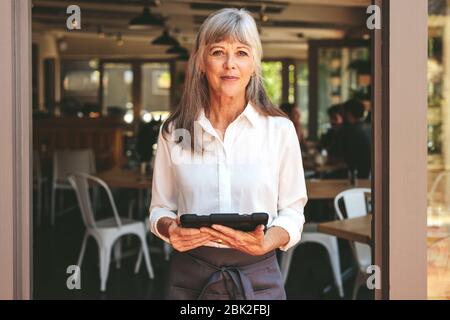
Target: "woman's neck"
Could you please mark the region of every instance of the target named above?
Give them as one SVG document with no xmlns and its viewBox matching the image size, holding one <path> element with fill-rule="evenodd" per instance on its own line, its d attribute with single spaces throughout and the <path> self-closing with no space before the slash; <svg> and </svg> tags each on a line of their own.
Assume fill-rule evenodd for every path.
<svg viewBox="0 0 450 320">
<path fill-rule="evenodd" d="M 246 106 L 245 96 L 240 97 L 212 97 L 210 101 L 210 108 L 206 111 L 206 115 L 209 119 L 214 128 L 222 129 L 226 129 L 230 123 L 231 123 L 242 113 Z"/>
</svg>

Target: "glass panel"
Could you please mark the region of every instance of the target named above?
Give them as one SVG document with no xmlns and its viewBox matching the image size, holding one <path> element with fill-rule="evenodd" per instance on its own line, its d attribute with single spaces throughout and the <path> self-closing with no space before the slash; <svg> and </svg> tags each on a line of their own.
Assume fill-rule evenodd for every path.
<svg viewBox="0 0 450 320">
<path fill-rule="evenodd" d="M 265 89 L 269 97 L 274 105 L 278 106 L 281 104 L 282 92 L 282 75 L 281 77 L 282 69 L 282 62 L 278 61 L 274 62 L 271 61 L 267 62 L 262 62 L 262 69 L 263 81 Z"/>
<path fill-rule="evenodd" d="M 301 62 L 297 64 L 297 101 L 300 108 L 301 116 L 301 122 L 303 133 L 306 138 L 308 135 L 308 121 L 309 117 L 308 98 L 308 66 L 307 62 Z"/>
<path fill-rule="evenodd" d="M 428 271 L 428 299 L 450 299 L 450 158 L 450 103 L 448 90 L 450 82 L 450 6 L 448 1 L 429 0 L 428 41 L 428 113 L 427 121 L 428 135 L 428 200 L 427 217 Z"/>
<path fill-rule="evenodd" d="M 319 48 L 319 63 L 318 67 L 319 77 L 319 86 L 318 129 L 319 136 L 326 132 L 329 128 L 329 122 L 327 110 L 331 105 L 339 104 L 353 98 L 360 100 L 364 103 L 366 109 L 370 109 L 370 82 L 371 78 L 370 73 L 369 49 L 364 47 L 358 48 Z"/>
<path fill-rule="evenodd" d="M 98 61 L 94 59 L 92 60 L 75 61 L 73 60 L 63 60 L 61 63 L 62 96 L 60 109 L 62 114 L 75 114 L 81 112 L 99 111 L 98 100 L 98 96 L 100 80 L 100 74 L 98 70 Z"/>
<path fill-rule="evenodd" d="M 128 119 L 132 121 L 133 111 L 132 92 L 133 76 L 132 65 L 129 63 L 104 63 L 103 84 L 103 111 L 109 114 L 119 115 L 128 114 Z"/>
<path fill-rule="evenodd" d="M 144 63 L 142 66 L 142 110 L 147 113 L 149 112 L 162 111 L 170 111 L 170 92 L 171 84 L 170 63 Z"/>
<path fill-rule="evenodd" d="M 290 64 L 288 69 L 289 71 L 289 82 L 288 99 L 289 103 L 294 103 L 295 101 L 295 66 L 294 64 Z"/>
</svg>

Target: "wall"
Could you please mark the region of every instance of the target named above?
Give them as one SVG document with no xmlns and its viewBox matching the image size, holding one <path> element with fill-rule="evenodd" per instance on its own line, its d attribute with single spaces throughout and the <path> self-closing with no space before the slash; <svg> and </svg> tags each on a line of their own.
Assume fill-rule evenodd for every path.
<svg viewBox="0 0 450 320">
<path fill-rule="evenodd" d="M 38 45 L 39 55 L 38 59 L 39 63 L 38 69 L 39 77 L 39 110 L 46 110 L 45 106 L 44 77 L 44 63 L 45 59 L 50 58 L 55 58 L 55 79 L 56 83 L 55 94 L 55 101 L 60 101 L 60 69 L 59 54 L 57 46 L 57 40 L 55 36 L 51 33 L 33 32 L 32 37 L 32 43 Z"/>
</svg>

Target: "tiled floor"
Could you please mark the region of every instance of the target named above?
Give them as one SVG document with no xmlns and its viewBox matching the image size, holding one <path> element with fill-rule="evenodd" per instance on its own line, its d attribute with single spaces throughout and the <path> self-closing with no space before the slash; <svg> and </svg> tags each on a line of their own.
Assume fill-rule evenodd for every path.
<svg viewBox="0 0 450 320">
<path fill-rule="evenodd" d="M 158 239 L 149 237 L 151 248 L 151 257 L 155 275 L 154 279 L 150 280 L 143 264 L 138 274 L 133 273 L 136 255 L 132 255 L 123 259 L 121 269 L 116 269 L 115 264 L 111 263 L 106 293 L 101 293 L 99 289 L 100 283 L 99 276 L 98 253 L 95 241 L 91 239 L 88 243 L 84 260 L 81 270 L 81 289 L 68 290 L 66 282 L 70 274 L 66 273 L 68 266 L 76 264 L 81 244 L 84 228 L 79 212 L 75 210 L 57 218 L 56 227 L 50 227 L 48 219 L 45 215 L 43 224 L 34 230 L 34 279 L 33 298 L 38 299 L 163 299 L 168 267 L 168 262 L 164 260 L 161 248 L 163 243 Z M 296 248 L 286 288 L 288 299 L 339 299 L 337 291 L 332 284 L 333 279 L 331 270 L 325 250 L 321 246 L 313 244 L 304 244 Z M 341 263 L 344 276 L 344 282 L 346 299 L 351 297 L 353 281 L 353 273 L 351 269 L 352 259 L 348 244 L 344 241 L 340 241 Z M 372 299 L 372 294 L 366 288 L 360 288 L 359 299 Z M 137 243 L 132 239 L 130 248 L 137 248 Z M 124 244 L 127 250 L 127 240 Z"/>
</svg>

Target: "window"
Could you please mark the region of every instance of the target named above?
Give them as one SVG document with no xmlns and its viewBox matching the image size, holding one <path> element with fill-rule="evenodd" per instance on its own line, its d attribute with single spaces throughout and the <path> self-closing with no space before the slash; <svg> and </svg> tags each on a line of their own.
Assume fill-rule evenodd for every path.
<svg viewBox="0 0 450 320">
<path fill-rule="evenodd" d="M 263 81 L 265 89 L 267 93 L 273 104 L 277 106 L 281 104 L 282 96 L 282 79 L 281 75 L 282 69 L 282 61 L 268 61 L 262 63 L 262 69 Z"/>
<path fill-rule="evenodd" d="M 450 73 L 448 55 L 450 48 L 449 36 L 450 26 L 448 22 L 450 9 L 448 2 L 435 0 L 429 0 L 428 39 L 428 103 L 427 126 L 428 136 L 427 140 L 428 156 L 428 196 L 427 219 L 428 269 L 428 299 L 450 299 L 450 293 L 450 170 L 450 114 L 449 109 L 450 105 L 448 93 L 448 87 L 450 83 Z"/>
<path fill-rule="evenodd" d="M 73 60 L 62 60 L 61 65 L 62 95 L 61 106 L 61 112 L 64 114 L 72 114 L 83 111 L 87 111 L 86 108 L 90 111 L 98 111 L 98 96 L 100 81 L 100 73 L 98 67 L 98 61 L 94 59 L 92 60 L 75 61 Z"/>
<path fill-rule="evenodd" d="M 144 63 L 141 68 L 142 72 L 142 86 L 141 90 L 142 94 L 142 112 L 165 111 L 170 111 L 170 96 L 171 80 L 170 67 L 169 63 Z"/>
<path fill-rule="evenodd" d="M 308 125 L 309 113 L 308 102 L 309 104 L 308 97 L 308 66 L 307 62 L 299 62 L 296 69 L 297 75 L 297 103 L 299 106 L 301 114 L 301 122 L 303 133 L 307 138 L 308 135 Z"/>
<path fill-rule="evenodd" d="M 132 92 L 133 78 L 132 63 L 105 63 L 103 67 L 103 103 L 102 110 L 108 114 L 128 114 L 133 115 L 133 101 Z"/>
<path fill-rule="evenodd" d="M 318 50 L 319 63 L 318 68 L 319 75 L 318 90 L 318 128 L 319 136 L 328 130 L 329 122 L 327 110 L 331 105 L 342 103 L 350 99 L 355 98 L 362 101 L 369 110 L 370 106 L 368 104 L 370 100 L 370 73 L 369 48 L 359 47 L 354 48 L 346 47 L 325 47 Z"/>
</svg>

